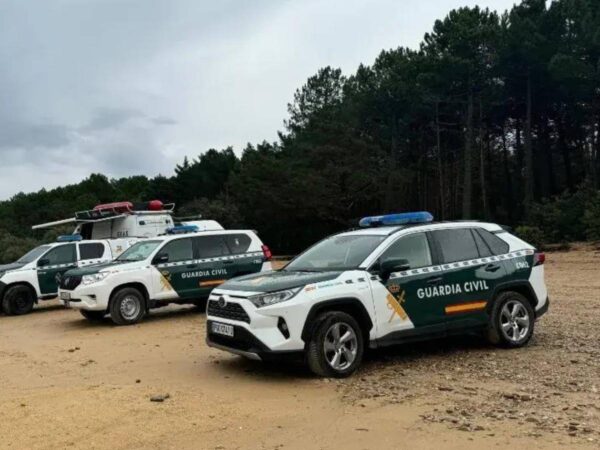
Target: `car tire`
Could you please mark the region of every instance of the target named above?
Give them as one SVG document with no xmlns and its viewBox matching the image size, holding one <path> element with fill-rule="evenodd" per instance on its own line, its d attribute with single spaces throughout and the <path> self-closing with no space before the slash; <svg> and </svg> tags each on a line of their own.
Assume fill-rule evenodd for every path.
<svg viewBox="0 0 600 450">
<path fill-rule="evenodd" d="M 522 294 L 512 291 L 507 291 L 499 294 L 494 303 L 490 316 L 488 328 L 488 339 L 492 344 L 510 348 L 518 348 L 527 344 L 533 335 L 535 320 L 535 312 L 530 302 Z"/>
<path fill-rule="evenodd" d="M 199 300 L 194 303 L 196 312 L 201 313 L 206 313 L 208 301 L 207 299 L 202 299 L 204 300 Z"/>
<path fill-rule="evenodd" d="M 94 322 L 101 322 L 106 314 L 106 311 L 96 311 L 84 310 L 80 310 L 81 315 L 86 319 L 89 321 Z"/>
<path fill-rule="evenodd" d="M 7 289 L 2 300 L 2 309 L 6 315 L 22 315 L 30 313 L 32 311 L 35 301 L 35 295 L 30 287 L 23 285 L 15 285 Z"/>
<path fill-rule="evenodd" d="M 327 377 L 343 378 L 352 374 L 361 364 L 364 350 L 364 340 L 362 331 L 357 321 L 349 314 L 342 312 L 327 312 L 318 316 L 306 352 L 306 360 L 311 371 L 317 375 Z"/>
<path fill-rule="evenodd" d="M 138 289 L 127 287 L 119 290 L 113 294 L 109 309 L 112 321 L 117 325 L 131 325 L 140 321 L 144 316 L 146 312 L 146 304 L 144 296 Z"/>
</svg>

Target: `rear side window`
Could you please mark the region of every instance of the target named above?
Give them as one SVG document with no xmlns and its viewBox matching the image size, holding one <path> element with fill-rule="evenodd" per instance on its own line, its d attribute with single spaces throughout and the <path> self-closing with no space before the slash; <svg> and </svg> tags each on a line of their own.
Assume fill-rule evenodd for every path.
<svg viewBox="0 0 600 450">
<path fill-rule="evenodd" d="M 478 229 L 474 231 L 479 234 L 489 247 L 494 255 L 498 255 L 505 254 L 509 252 L 509 244 L 504 241 L 500 238 L 496 236 L 488 231 L 483 229 Z"/>
<path fill-rule="evenodd" d="M 481 257 L 488 257 L 492 255 L 492 253 L 489 247 L 484 241 L 477 231 L 478 230 L 472 230 L 473 236 L 474 238 Z"/>
<path fill-rule="evenodd" d="M 437 230 L 432 232 L 439 244 L 441 255 L 442 263 L 449 263 L 474 259 L 479 258 L 479 252 L 474 238 L 470 229 L 450 229 L 446 230 Z"/>
<path fill-rule="evenodd" d="M 75 244 L 69 244 L 55 247 L 49 251 L 44 255 L 42 259 L 48 260 L 48 265 L 52 265 L 72 263 L 76 261 L 76 255 Z"/>
<path fill-rule="evenodd" d="M 211 236 L 203 236 L 195 238 L 198 258 L 211 258 L 230 255 L 230 251 L 225 241 L 224 236 L 220 235 L 215 235 Z"/>
<path fill-rule="evenodd" d="M 232 234 L 223 236 L 231 254 L 241 254 L 246 253 L 251 243 L 251 239 L 248 235 L 244 234 Z"/>
<path fill-rule="evenodd" d="M 432 266 L 431 257 L 428 243 L 426 235 L 423 233 L 417 233 L 400 238 L 387 249 L 380 258 L 380 261 L 384 261 L 391 258 L 398 259 L 406 259 L 408 262 L 411 269 Z"/>
<path fill-rule="evenodd" d="M 98 259 L 103 257 L 104 251 L 104 245 L 100 243 L 86 243 L 84 244 L 79 244 L 80 258 L 81 260 Z"/>
<path fill-rule="evenodd" d="M 169 257 L 168 261 L 173 262 L 191 260 L 193 259 L 193 251 L 192 242 L 191 238 L 186 238 L 182 239 L 179 239 L 168 242 L 158 253 L 167 253 Z"/>
</svg>

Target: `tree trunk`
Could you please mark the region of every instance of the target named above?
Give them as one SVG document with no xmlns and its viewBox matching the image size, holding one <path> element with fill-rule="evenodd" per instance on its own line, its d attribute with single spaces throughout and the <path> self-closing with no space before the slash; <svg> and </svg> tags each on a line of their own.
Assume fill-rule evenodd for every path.
<svg viewBox="0 0 600 450">
<path fill-rule="evenodd" d="M 441 149 L 441 136 L 439 118 L 439 102 L 435 102 L 436 126 L 436 131 L 437 153 L 437 166 L 439 182 L 440 210 L 441 221 L 446 219 L 446 194 L 443 169 Z"/>
<path fill-rule="evenodd" d="M 482 207 L 484 219 L 487 220 L 489 219 L 489 215 L 487 195 L 486 182 L 485 164 L 484 141 L 483 116 L 482 107 L 482 102 L 480 98 L 479 107 L 479 118 L 480 120 L 479 131 L 480 175 L 481 193 Z"/>
<path fill-rule="evenodd" d="M 525 188 L 524 203 L 526 217 L 529 212 L 534 199 L 534 175 L 533 160 L 532 137 L 532 103 L 531 80 L 531 75 L 528 73 L 527 80 L 526 107 L 526 117 L 524 133 L 525 167 Z"/>
<path fill-rule="evenodd" d="M 398 164 L 398 125 L 396 117 L 394 115 L 392 123 L 391 143 L 390 152 L 390 163 L 388 169 L 386 188 L 384 205 L 384 209 L 387 213 L 391 212 L 395 205 L 394 198 L 394 179 Z"/>
<path fill-rule="evenodd" d="M 472 149 L 473 127 L 473 96 L 472 92 L 469 92 L 467 109 L 466 130 L 463 166 L 464 171 L 463 182 L 462 215 L 462 219 L 470 219 L 472 214 Z"/>
<path fill-rule="evenodd" d="M 502 137 L 502 154 L 503 158 L 504 178 L 505 182 L 503 184 L 505 188 L 505 208 L 507 212 L 509 220 L 512 223 L 515 217 L 514 213 L 513 192 L 513 183 L 507 181 L 512 179 L 510 171 L 509 160 L 509 154 L 507 146 L 506 137 L 506 133 L 504 123 L 502 123 L 502 131 L 501 129 Z"/>
<path fill-rule="evenodd" d="M 567 143 L 565 128 L 561 117 L 558 121 L 558 127 L 559 145 L 561 152 L 565 172 L 565 176 L 567 188 L 570 192 L 574 192 L 574 182 L 572 173 L 571 160 L 570 150 Z"/>
</svg>

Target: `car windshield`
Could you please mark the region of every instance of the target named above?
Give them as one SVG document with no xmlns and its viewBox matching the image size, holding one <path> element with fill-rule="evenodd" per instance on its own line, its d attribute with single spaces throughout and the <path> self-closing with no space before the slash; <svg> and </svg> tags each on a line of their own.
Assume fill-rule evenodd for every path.
<svg viewBox="0 0 600 450">
<path fill-rule="evenodd" d="M 17 260 L 17 263 L 21 263 L 26 264 L 34 261 L 47 251 L 50 247 L 51 246 L 45 245 L 41 246 L 40 246 L 33 249 Z"/>
<path fill-rule="evenodd" d="M 308 271 L 331 270 L 348 270 L 357 268 L 367 257 L 387 236 L 379 235 L 349 234 L 333 236 L 318 243 L 301 254 L 287 265 L 283 270 L 290 271 Z"/>
<path fill-rule="evenodd" d="M 152 253 L 163 241 L 157 240 L 152 241 L 145 241 L 136 243 L 115 259 L 118 261 L 141 261 L 149 257 Z"/>
</svg>

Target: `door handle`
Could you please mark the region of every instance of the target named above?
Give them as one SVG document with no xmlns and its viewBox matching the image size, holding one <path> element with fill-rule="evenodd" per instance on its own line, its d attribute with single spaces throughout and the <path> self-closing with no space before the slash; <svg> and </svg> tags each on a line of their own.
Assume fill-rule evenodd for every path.
<svg viewBox="0 0 600 450">
<path fill-rule="evenodd" d="M 429 284 L 438 284 L 442 282 L 443 278 L 441 277 L 431 277 L 433 278 L 429 278 L 425 281 Z"/>
<path fill-rule="evenodd" d="M 487 272 L 495 272 L 500 269 L 500 266 L 496 264 L 489 264 L 485 266 L 484 270 Z"/>
</svg>

